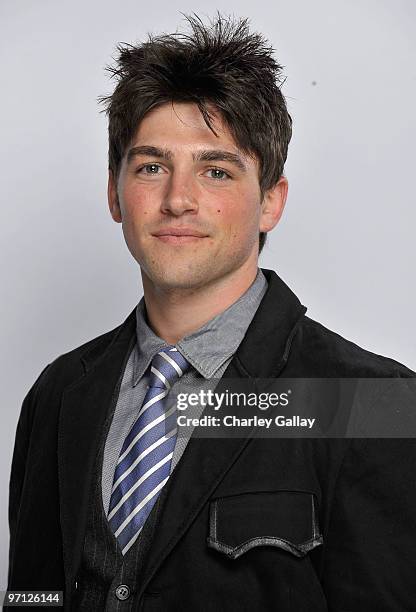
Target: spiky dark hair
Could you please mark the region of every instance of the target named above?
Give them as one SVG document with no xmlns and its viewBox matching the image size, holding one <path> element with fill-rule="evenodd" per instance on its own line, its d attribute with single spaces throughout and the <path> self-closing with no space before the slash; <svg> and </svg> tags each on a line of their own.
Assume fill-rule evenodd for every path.
<svg viewBox="0 0 416 612">
<path fill-rule="evenodd" d="M 185 16 L 191 27 L 191 33 L 148 35 L 148 41 L 137 45 L 122 43 L 117 46 L 118 56 L 115 65 L 106 68 L 117 82 L 113 95 L 98 98 L 109 118 L 109 166 L 117 180 L 123 157 L 145 114 L 157 106 L 167 102 L 192 102 L 197 104 L 208 127 L 215 133 L 208 105 L 216 107 L 241 150 L 258 158 L 260 170 L 259 182 L 262 195 L 276 184 L 283 172 L 292 130 L 292 123 L 281 88 L 282 82 L 282 68 L 273 57 L 273 49 L 260 34 L 250 32 L 247 18 L 235 19 L 218 15 L 206 26 L 197 15 Z M 260 233 L 259 252 L 263 248 L 267 234 Z"/>
</svg>

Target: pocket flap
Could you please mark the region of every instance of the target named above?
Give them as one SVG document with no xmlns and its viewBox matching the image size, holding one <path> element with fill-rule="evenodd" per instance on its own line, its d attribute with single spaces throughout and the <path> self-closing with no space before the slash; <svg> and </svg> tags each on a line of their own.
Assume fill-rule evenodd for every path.
<svg viewBox="0 0 416 612">
<path fill-rule="evenodd" d="M 298 557 L 304 556 L 311 550 L 323 542 L 317 520 L 314 494 L 308 492 L 282 491 L 244 493 L 215 499 L 210 502 L 210 530 L 208 540 L 208 545 L 234 559 L 256 546 L 275 546 L 285 550 Z"/>
</svg>

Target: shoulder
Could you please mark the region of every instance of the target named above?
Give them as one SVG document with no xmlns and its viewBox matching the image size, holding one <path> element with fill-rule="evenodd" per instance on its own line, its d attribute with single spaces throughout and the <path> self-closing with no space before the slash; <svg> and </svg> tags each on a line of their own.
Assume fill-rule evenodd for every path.
<svg viewBox="0 0 416 612">
<path fill-rule="evenodd" d="M 363 348 L 306 316 L 303 316 L 293 340 L 291 352 L 295 358 L 301 362 L 305 371 L 313 372 L 314 376 L 367 377 L 412 377 L 416 374 L 409 368 L 393 359 L 379 355 Z"/>
<path fill-rule="evenodd" d="M 116 339 L 122 339 L 121 345 L 127 349 L 135 329 L 135 310 L 133 310 L 124 322 L 113 329 L 93 338 L 69 351 L 58 356 L 44 368 L 25 396 L 21 408 L 18 429 L 29 432 L 36 419 L 44 425 L 47 422 L 56 422 L 61 404 L 63 393 L 73 385 L 77 384 L 82 377 L 99 365 L 100 361 L 116 346 Z"/>
<path fill-rule="evenodd" d="M 64 353 L 58 356 L 50 363 L 46 366 L 39 376 L 34 385 L 35 388 L 51 391 L 56 390 L 60 390 L 76 381 L 87 371 L 89 362 L 96 360 L 110 350 L 114 341 L 131 318 L 133 313 L 131 313 L 127 320 L 113 329 L 103 333 Z"/>
</svg>

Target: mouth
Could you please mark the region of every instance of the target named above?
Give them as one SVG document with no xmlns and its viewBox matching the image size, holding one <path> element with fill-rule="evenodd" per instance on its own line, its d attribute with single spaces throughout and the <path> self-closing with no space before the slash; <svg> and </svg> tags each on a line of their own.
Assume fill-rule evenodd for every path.
<svg viewBox="0 0 416 612">
<path fill-rule="evenodd" d="M 202 239 L 207 237 L 207 235 L 197 230 L 190 228 L 167 228 L 153 233 L 152 236 L 163 242 L 171 244 L 184 244 L 190 242 L 194 242 Z"/>
</svg>

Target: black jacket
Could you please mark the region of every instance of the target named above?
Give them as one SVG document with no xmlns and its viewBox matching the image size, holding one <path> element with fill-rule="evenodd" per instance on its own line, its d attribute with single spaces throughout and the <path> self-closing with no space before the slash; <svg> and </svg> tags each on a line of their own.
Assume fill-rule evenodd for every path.
<svg viewBox="0 0 416 612">
<path fill-rule="evenodd" d="M 412 439 L 268 439 L 192 439 L 167 484 L 168 491 L 141 582 L 140 610 L 162 611 L 261 610 L 296 611 L 416 611 L 416 442 Z M 119 327 L 56 359 L 45 368 L 25 398 L 17 429 L 10 483 L 10 557 L 8 589 L 65 590 L 66 610 L 74 588 L 83 543 L 93 464 L 100 434 L 135 326 L 135 310 Z M 414 373 L 395 361 L 367 352 L 305 316 L 305 309 L 293 293 L 274 272 L 263 270 L 270 286 L 225 376 L 250 378 L 287 377 L 414 377 Z"/>
</svg>

